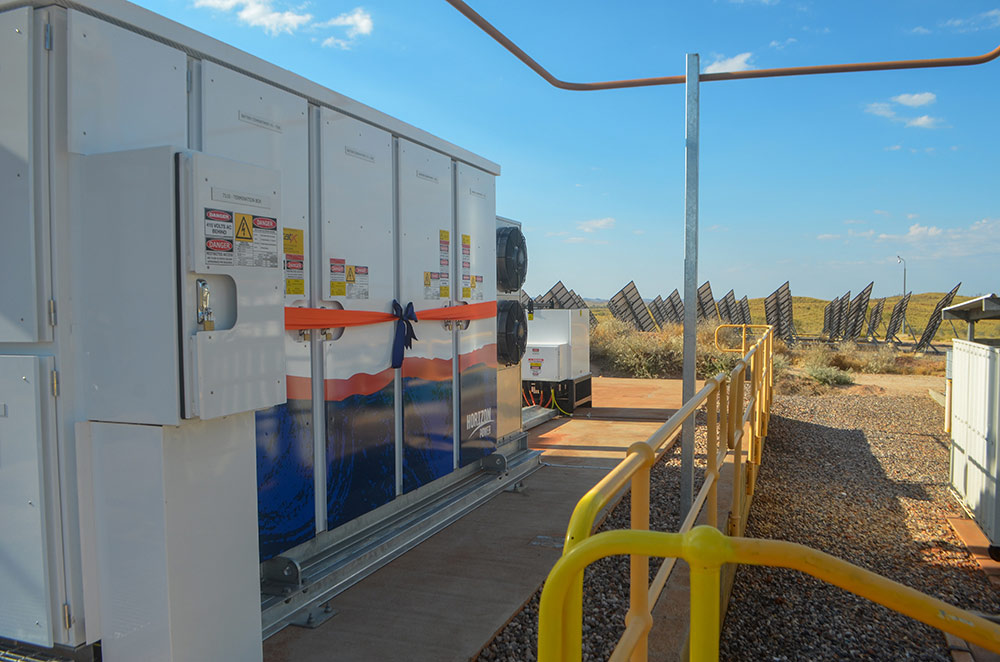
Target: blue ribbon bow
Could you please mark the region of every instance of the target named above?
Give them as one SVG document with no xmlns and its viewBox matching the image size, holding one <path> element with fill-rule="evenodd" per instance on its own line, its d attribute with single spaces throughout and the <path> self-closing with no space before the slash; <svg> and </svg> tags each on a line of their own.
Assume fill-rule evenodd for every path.
<svg viewBox="0 0 1000 662">
<path fill-rule="evenodd" d="M 417 322 L 418 320 L 411 302 L 406 305 L 405 311 L 397 301 L 393 300 L 392 305 L 393 315 L 397 318 L 394 342 L 392 352 L 392 369 L 400 368 L 403 362 L 404 350 L 412 348 L 412 341 L 417 339 L 413 329 L 412 322 Z"/>
</svg>

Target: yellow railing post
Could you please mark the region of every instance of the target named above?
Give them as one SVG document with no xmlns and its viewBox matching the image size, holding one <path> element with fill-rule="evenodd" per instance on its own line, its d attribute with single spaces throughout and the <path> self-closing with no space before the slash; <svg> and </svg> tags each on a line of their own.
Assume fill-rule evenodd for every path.
<svg viewBox="0 0 1000 662">
<path fill-rule="evenodd" d="M 728 539 L 716 530 L 702 525 L 683 535 L 683 552 L 690 569 L 690 610 L 689 659 L 693 662 L 717 662 L 719 658 L 720 616 L 720 576 L 721 566 L 728 558 Z"/>
<path fill-rule="evenodd" d="M 649 584 L 649 556 L 634 553 L 630 557 L 630 606 L 625 618 L 626 628 L 637 619 L 643 622 L 643 633 L 630 658 L 631 662 L 647 662 L 648 632 L 652 624 L 648 598 Z M 628 454 L 637 453 L 642 455 L 645 461 L 641 469 L 634 474 L 631 480 L 631 530 L 649 530 L 650 512 L 650 472 L 655 459 L 655 452 L 646 442 L 638 442 L 629 447 Z"/>
<path fill-rule="evenodd" d="M 719 476 L 718 465 L 718 423 L 717 419 L 718 411 L 718 399 L 721 395 L 722 381 L 717 378 L 717 390 L 707 399 L 707 433 L 706 437 L 707 453 L 707 473 L 706 480 L 712 481 L 706 505 L 707 511 L 707 521 L 710 526 L 717 527 L 717 489 Z"/>
<path fill-rule="evenodd" d="M 726 445 L 726 449 L 733 449 L 734 435 L 730 425 L 728 389 L 729 382 L 728 377 L 720 382 L 718 391 L 719 393 L 719 406 L 721 439 Z"/>
</svg>

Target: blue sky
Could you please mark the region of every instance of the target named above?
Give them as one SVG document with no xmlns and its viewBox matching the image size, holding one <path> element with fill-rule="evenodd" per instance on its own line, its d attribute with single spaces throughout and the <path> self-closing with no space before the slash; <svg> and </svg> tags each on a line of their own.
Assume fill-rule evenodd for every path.
<svg viewBox="0 0 1000 662">
<path fill-rule="evenodd" d="M 795 295 L 830 298 L 875 281 L 874 297 L 899 293 L 903 274 L 896 254 L 907 259 L 907 287 L 914 291 L 945 291 L 961 280 L 964 295 L 1000 291 L 997 265 L 1000 252 L 1000 60 L 974 67 L 705 83 L 702 87 L 701 140 L 701 230 L 699 282 L 710 278 L 717 297 L 734 287 L 738 296 L 764 296 L 788 279 Z M 299 1 L 267 0 L 154 0 L 140 4 L 500 163 L 504 172 L 497 182 L 497 213 L 523 221 L 529 245 L 528 293 L 540 294 L 559 279 L 585 297 L 607 298 L 632 278 L 647 299 L 682 287 L 684 159 L 684 86 L 597 92 L 567 92 L 550 87 L 442 0 Z M 686 52 L 700 52 L 703 71 L 980 54 L 1000 45 L 1000 2 L 745 0 L 654 2 L 469 0 L 474 7 L 559 78 L 582 81 L 683 74 Z"/>
</svg>

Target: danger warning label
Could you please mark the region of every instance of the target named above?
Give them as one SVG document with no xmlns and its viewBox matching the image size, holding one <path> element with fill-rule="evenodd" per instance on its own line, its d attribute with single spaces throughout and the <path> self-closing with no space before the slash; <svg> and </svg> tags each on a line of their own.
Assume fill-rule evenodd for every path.
<svg viewBox="0 0 1000 662">
<path fill-rule="evenodd" d="M 253 233 L 253 227 L 251 223 L 252 215 L 248 214 L 236 214 L 236 240 L 251 242 L 254 240 Z"/>
<path fill-rule="evenodd" d="M 369 290 L 369 267 L 362 265 L 348 265 L 345 258 L 330 258 L 330 296 L 342 296 L 348 299 L 368 299 L 370 295 Z"/>
<path fill-rule="evenodd" d="M 220 266 L 234 266 L 278 268 L 280 264 L 278 249 L 278 222 L 276 218 L 257 216 L 251 214 L 237 213 L 224 209 L 204 208 L 205 261 L 207 265 Z"/>
</svg>

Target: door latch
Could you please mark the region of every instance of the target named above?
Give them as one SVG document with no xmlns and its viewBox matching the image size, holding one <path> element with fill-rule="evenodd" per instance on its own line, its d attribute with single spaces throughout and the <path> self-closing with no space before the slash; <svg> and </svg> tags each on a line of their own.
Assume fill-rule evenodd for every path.
<svg viewBox="0 0 1000 662">
<path fill-rule="evenodd" d="M 197 323 L 201 326 L 203 331 L 214 331 L 214 314 L 211 307 L 210 296 L 210 290 L 208 282 L 203 279 L 196 280 L 197 294 Z"/>
</svg>

